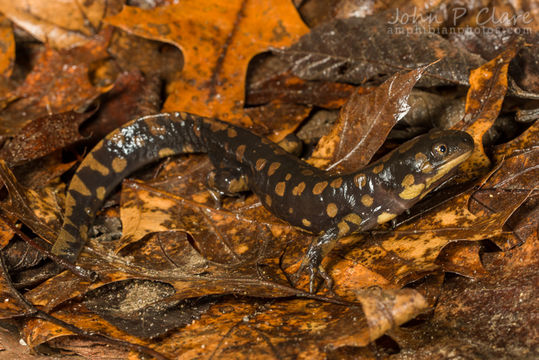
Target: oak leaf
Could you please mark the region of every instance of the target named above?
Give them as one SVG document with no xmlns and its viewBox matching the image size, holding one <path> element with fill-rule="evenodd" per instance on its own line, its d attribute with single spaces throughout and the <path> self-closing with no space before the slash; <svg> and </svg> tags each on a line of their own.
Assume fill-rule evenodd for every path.
<svg viewBox="0 0 539 360">
<path fill-rule="evenodd" d="M 185 64 L 180 78 L 170 85 L 170 94 L 164 105 L 164 111 L 185 111 L 201 115 L 242 122 L 247 125 L 251 122 L 243 113 L 245 80 L 248 63 L 255 54 L 265 51 L 272 47 L 283 47 L 291 44 L 308 31 L 290 1 L 284 0 L 263 1 L 259 0 L 236 1 L 203 1 L 186 0 L 174 5 L 168 5 L 149 10 L 143 10 L 126 5 L 120 14 L 106 18 L 107 22 L 140 36 L 173 44 L 182 50 Z"/>
</svg>

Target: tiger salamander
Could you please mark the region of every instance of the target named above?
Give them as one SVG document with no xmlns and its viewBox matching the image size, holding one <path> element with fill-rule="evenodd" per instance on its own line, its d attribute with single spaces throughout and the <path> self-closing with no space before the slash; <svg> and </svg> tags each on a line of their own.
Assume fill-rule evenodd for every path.
<svg viewBox="0 0 539 360">
<path fill-rule="evenodd" d="M 179 112 L 142 117 L 120 127 L 101 140 L 83 160 L 73 177 L 67 191 L 63 226 L 51 252 L 70 262 L 75 262 L 87 239 L 89 227 L 108 194 L 131 172 L 160 158 L 182 153 L 207 153 L 215 169 L 210 179 L 212 184 L 225 194 L 249 190 L 253 191 L 268 210 L 289 224 L 319 235 L 308 248 L 297 274 L 309 271 L 311 293 L 316 275 L 329 279 L 321 266 L 321 261 L 341 237 L 369 229 L 391 220 L 423 198 L 426 194 L 447 179 L 455 168 L 469 157 L 473 149 L 473 140 L 467 133 L 453 130 L 435 130 L 410 140 L 377 161 L 359 171 L 346 174 L 333 174 L 312 166 L 284 150 L 280 146 L 245 129 L 217 120 Z"/>
</svg>

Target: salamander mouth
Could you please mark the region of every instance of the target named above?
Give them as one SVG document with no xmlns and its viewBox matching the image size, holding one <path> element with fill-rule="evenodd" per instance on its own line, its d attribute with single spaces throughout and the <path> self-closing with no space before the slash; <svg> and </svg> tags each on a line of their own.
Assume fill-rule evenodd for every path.
<svg viewBox="0 0 539 360">
<path fill-rule="evenodd" d="M 465 152 L 457 154 L 447 159 L 445 163 L 441 164 L 437 170 L 434 175 L 426 180 L 426 188 L 430 188 L 433 184 L 437 184 L 441 180 L 449 173 L 459 165 L 469 158 L 472 154 L 473 148 Z"/>
</svg>

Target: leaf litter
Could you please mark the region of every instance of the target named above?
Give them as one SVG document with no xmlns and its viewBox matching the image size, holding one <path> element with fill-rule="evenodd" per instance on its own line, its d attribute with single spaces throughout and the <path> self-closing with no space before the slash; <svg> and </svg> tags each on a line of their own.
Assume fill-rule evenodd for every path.
<svg viewBox="0 0 539 360">
<path fill-rule="evenodd" d="M 343 3 L 335 20 L 312 5 L 299 7 L 318 26 L 308 30 L 290 2 L 276 1 L 270 23 L 260 21 L 266 5 L 253 0 L 224 5 L 212 3 L 203 8 L 190 2 L 147 9 L 113 6 L 103 12 L 102 1 L 76 10 L 90 22 L 47 23 L 28 15 L 50 11 L 30 2 L 23 15 L 20 9 L 0 4 L 6 18 L 42 42 L 30 48 L 15 31 L 15 46 L 28 52 L 28 64 L 22 64 L 10 46 L 1 47 L 3 76 L 10 79 L 2 95 L 2 159 L 7 162 L 0 174 L 7 191 L 3 192 L 1 227 L 4 258 L 26 260 L 3 275 L 0 287 L 4 300 L 0 313 L 5 320 L 18 318 L 21 335 L 34 350 L 43 349 L 44 344 L 85 356 L 131 358 L 143 353 L 165 358 L 308 358 L 346 357 L 444 358 L 445 354 L 532 358 L 537 344 L 533 323 L 537 233 L 537 104 L 532 100 L 537 69 L 529 65 L 536 44 L 515 37 L 499 51 L 467 46 L 478 38 L 453 39 L 431 33 L 389 34 L 388 14 L 371 9 L 366 17 L 343 19 Z M 162 110 L 187 111 L 224 118 L 277 141 L 307 125 L 321 110 L 341 108 L 338 119 L 321 139 L 313 132 L 303 156 L 317 166 L 335 171 L 353 171 L 395 147 L 411 130 L 406 114 L 438 102 L 464 105 L 464 111 L 448 110 L 454 119 L 437 126 L 464 129 L 473 135 L 477 151 L 454 179 L 390 225 L 344 239 L 323 263 L 335 282 L 333 294 L 322 289 L 314 295 L 305 292 L 305 283 L 292 288 L 286 277 L 293 272 L 313 237 L 289 226 L 266 211 L 255 195 L 218 199 L 204 183 L 211 167 L 205 156 L 175 157 L 137 172 L 107 202 L 96 220 L 91 239 L 77 265 L 100 276 L 94 283 L 67 271 L 60 272 L 42 256 L 21 255 L 23 233 L 52 243 L 60 226 L 64 192 L 73 166 L 101 136 L 130 118 Z M 270 50 L 280 60 L 278 68 L 258 72 L 256 84 L 247 83 L 249 62 L 256 54 Z M 515 138 L 495 137 L 484 140 L 495 126 L 510 126 Z M 416 84 L 432 100 L 410 102 Z M 522 71 L 516 79 L 526 89 L 515 93 L 515 67 Z M 46 41 L 41 35 L 52 28 L 63 29 Z M 476 10 L 471 8 L 462 21 L 472 21 Z M 1 41 L 10 44 L 9 24 Z M 216 27 L 207 26 L 209 18 L 217 21 Z M 353 0 L 345 10 L 353 13 Z M 188 36 L 184 29 L 198 29 Z M 514 334 L 510 344 L 505 333 Z"/>
</svg>

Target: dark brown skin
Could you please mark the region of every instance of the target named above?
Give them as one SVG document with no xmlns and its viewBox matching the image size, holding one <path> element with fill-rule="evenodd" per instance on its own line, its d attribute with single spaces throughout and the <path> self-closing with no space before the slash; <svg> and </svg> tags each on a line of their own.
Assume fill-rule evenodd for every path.
<svg viewBox="0 0 539 360">
<path fill-rule="evenodd" d="M 263 205 L 274 214 L 292 225 L 321 236 L 309 246 L 297 275 L 307 270 L 310 276 L 310 292 L 314 291 L 314 281 L 318 273 L 330 284 L 330 279 L 319 264 L 341 237 L 369 229 L 388 221 L 412 206 L 449 177 L 459 164 L 469 157 L 473 149 L 473 140 L 467 133 L 458 131 L 434 131 L 415 138 L 360 171 L 343 175 L 335 175 L 316 168 L 285 151 L 278 145 L 241 128 L 216 120 L 185 113 L 164 113 L 134 120 L 111 133 L 96 146 L 81 163 L 68 188 L 63 227 L 52 249 L 53 253 L 71 262 L 76 260 L 86 241 L 89 227 L 108 194 L 130 173 L 146 164 L 170 155 L 199 152 L 207 153 L 216 169 L 209 177 L 209 182 L 222 193 L 229 195 L 249 189 L 258 195 Z"/>
</svg>

